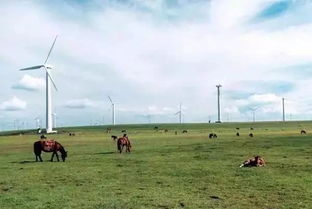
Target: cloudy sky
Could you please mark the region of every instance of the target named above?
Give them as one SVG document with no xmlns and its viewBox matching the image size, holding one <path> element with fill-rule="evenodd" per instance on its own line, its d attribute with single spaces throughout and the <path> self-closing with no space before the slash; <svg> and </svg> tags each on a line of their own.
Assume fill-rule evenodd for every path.
<svg viewBox="0 0 312 209">
<path fill-rule="evenodd" d="M 97 0 L 83 1 L 57 0 L 53 1 L 37 0 L 29 1 L 12 0 L 0 2 L 0 77 L 0 129 L 27 128 L 35 128 L 35 118 L 40 118 L 43 127 L 45 116 L 45 75 L 43 70 L 31 71 L 18 71 L 18 69 L 43 63 L 55 36 L 59 35 L 48 64 L 54 66 L 52 74 L 59 91 L 53 91 L 53 104 L 57 119 L 57 125 L 63 126 L 74 125 L 111 124 L 111 108 L 108 98 L 109 94 L 116 104 L 116 123 L 178 122 L 178 117 L 174 113 L 178 112 L 179 102 L 183 104 L 184 122 L 200 122 L 215 121 L 217 113 L 217 102 L 216 84 L 222 84 L 221 93 L 222 121 L 252 121 L 252 109 L 256 109 L 256 120 L 281 120 L 281 98 L 286 97 L 286 119 L 312 119 L 312 113 L 312 12 L 312 1 L 308 0 L 133 0 Z"/>
</svg>

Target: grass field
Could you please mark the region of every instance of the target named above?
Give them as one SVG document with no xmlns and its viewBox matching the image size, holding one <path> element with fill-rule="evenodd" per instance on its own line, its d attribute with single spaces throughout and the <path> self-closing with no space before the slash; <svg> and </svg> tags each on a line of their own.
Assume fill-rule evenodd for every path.
<svg viewBox="0 0 312 209">
<path fill-rule="evenodd" d="M 308 131 L 312 129 L 312 122 L 264 123 L 185 124 L 181 125 L 173 124 L 143 125 L 115 126 L 110 134 L 105 133 L 106 127 L 84 127 L 59 129 L 64 133 L 50 136 L 61 142 L 68 152 L 68 158 L 66 162 L 49 162 L 51 154 L 43 154 L 44 163 L 34 162 L 33 143 L 39 136 L 30 134 L 7 136 L 0 136 L 0 209 L 19 208 L 76 208 L 126 208 L 159 208 L 163 209 L 170 208 L 219 208 L 250 209 L 254 208 L 273 209 L 287 209 L 312 208 L 312 138 Z M 123 153 L 119 155 L 116 151 L 116 144 L 111 140 L 110 135 L 121 135 L 121 129 L 127 129 L 133 148 L 131 154 Z M 267 163 L 266 167 L 254 168 L 238 168 L 245 159 L 257 154 L 263 156 Z M 209 132 L 215 132 L 218 136 L 217 140 L 207 138 Z M 153 130 L 154 126 L 164 129 L 169 129 L 168 133 Z M 68 136 L 65 131 L 71 131 L 76 133 L 75 137 Z M 300 135 L 301 128 L 307 130 L 307 135 Z M 236 137 L 236 127 L 240 128 L 240 137 Z M 254 138 L 247 137 L 253 127 Z M 182 129 L 187 129 L 188 133 L 182 134 Z M 178 136 L 173 132 L 178 130 Z"/>
</svg>

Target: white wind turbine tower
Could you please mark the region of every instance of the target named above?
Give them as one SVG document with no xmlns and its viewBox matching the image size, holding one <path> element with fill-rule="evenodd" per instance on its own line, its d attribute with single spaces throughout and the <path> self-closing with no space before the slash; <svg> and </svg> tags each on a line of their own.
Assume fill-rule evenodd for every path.
<svg viewBox="0 0 312 209">
<path fill-rule="evenodd" d="M 112 107 L 112 125 L 115 125 L 115 105 L 109 95 L 108 97 L 111 103 Z"/>
<path fill-rule="evenodd" d="M 57 37 L 58 36 L 56 36 L 52 45 L 50 49 L 47 57 L 44 63 L 40 65 L 20 69 L 21 71 L 28 70 L 35 70 L 43 68 L 45 70 L 46 74 L 46 133 L 56 133 L 56 131 L 53 131 L 53 125 L 52 106 L 51 85 L 50 81 L 51 82 L 56 90 L 57 90 L 57 88 L 50 74 L 50 70 L 52 69 L 52 66 L 48 65 L 47 64 L 49 58 L 55 44 Z"/>
<path fill-rule="evenodd" d="M 177 115 L 179 114 L 179 123 L 182 124 L 182 103 L 180 103 L 179 110 L 179 111 L 174 114 Z"/>
</svg>

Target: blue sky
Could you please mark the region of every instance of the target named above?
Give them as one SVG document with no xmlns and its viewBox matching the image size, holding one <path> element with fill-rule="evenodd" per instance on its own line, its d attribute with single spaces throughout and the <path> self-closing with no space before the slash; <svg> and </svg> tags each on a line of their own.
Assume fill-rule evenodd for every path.
<svg viewBox="0 0 312 209">
<path fill-rule="evenodd" d="M 14 124 L 24 128 L 35 128 L 35 118 L 40 118 L 44 127 L 45 97 L 44 71 L 20 72 L 20 68 L 40 64 L 44 61 L 55 34 L 59 36 L 49 62 L 54 68 L 52 73 L 59 90 L 58 92 L 53 91 L 53 103 L 58 125 L 68 126 L 73 125 L 109 124 L 111 120 L 111 112 L 108 94 L 116 103 L 116 123 L 142 123 L 153 122 L 178 122 L 178 118 L 174 114 L 178 109 L 179 103 L 183 102 L 184 122 L 204 122 L 216 120 L 216 84 L 222 83 L 222 117 L 224 121 L 247 121 L 252 119 L 250 108 L 258 107 L 256 115 L 258 120 L 281 120 L 281 98 L 286 97 L 286 119 L 312 119 L 312 99 L 308 96 L 311 91 L 312 71 L 312 13 L 312 2 L 300 0 L 239 0 L 197 0 L 111 1 L 94 0 L 88 1 L 12 1 L 0 2 L 0 28 L 0 73 L 1 79 L 0 110 L 0 130 L 14 129 Z"/>
</svg>

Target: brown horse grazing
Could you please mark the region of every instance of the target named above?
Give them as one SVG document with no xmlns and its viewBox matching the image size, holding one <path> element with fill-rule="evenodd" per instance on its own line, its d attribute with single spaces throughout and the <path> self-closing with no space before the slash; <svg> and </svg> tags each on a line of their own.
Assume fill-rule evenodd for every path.
<svg viewBox="0 0 312 209">
<path fill-rule="evenodd" d="M 118 149 L 121 154 L 125 145 L 126 147 L 126 152 L 132 152 L 130 151 L 131 145 L 130 140 L 128 138 L 126 134 L 124 134 L 124 136 L 120 138 L 118 138 L 117 143 L 117 149 Z"/>
<path fill-rule="evenodd" d="M 62 145 L 56 141 L 52 140 L 41 140 L 34 143 L 34 152 L 36 156 L 36 162 L 38 161 L 38 157 L 41 162 L 42 162 L 41 153 L 42 151 L 47 152 L 52 152 L 51 162 L 53 162 L 54 155 L 56 155 L 57 161 L 59 161 L 58 150 L 61 154 L 61 155 L 63 162 L 64 162 L 67 156 L 67 153 Z"/>
<path fill-rule="evenodd" d="M 258 156 L 256 156 L 253 158 L 251 158 L 247 160 L 242 164 L 241 163 L 240 167 L 261 167 L 265 165 L 265 163 L 264 159 L 260 156 L 256 155 Z"/>
</svg>

